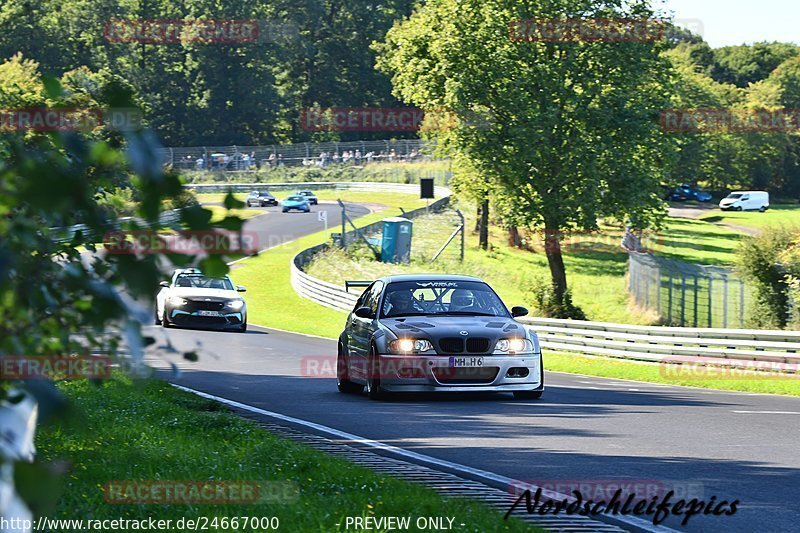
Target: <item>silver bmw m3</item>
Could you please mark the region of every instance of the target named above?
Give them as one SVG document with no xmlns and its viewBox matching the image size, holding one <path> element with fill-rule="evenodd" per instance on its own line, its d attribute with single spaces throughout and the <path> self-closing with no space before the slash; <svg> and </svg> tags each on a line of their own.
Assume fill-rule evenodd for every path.
<svg viewBox="0 0 800 533">
<path fill-rule="evenodd" d="M 370 398 L 381 399 L 393 393 L 409 392 L 456 391 L 512 392 L 517 399 L 533 399 L 541 397 L 544 387 L 542 356 L 537 334 L 513 318 L 526 315 L 528 311 L 523 307 L 514 307 L 509 311 L 491 287 L 479 278 L 462 276 L 426 275 L 395 275 L 368 282 L 348 282 L 349 285 L 366 286 L 348 318 L 338 343 L 337 382 L 340 391 L 350 393 L 366 390 Z"/>
</svg>

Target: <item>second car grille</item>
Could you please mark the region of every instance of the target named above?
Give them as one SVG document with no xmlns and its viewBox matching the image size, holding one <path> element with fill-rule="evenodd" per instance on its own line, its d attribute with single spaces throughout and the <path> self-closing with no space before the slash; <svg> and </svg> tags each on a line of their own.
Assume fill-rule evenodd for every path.
<svg viewBox="0 0 800 533">
<path fill-rule="evenodd" d="M 218 311 L 222 309 L 225 303 L 221 301 L 215 301 L 193 300 L 189 299 L 189 304 L 197 310 L 201 310 Z"/>
<path fill-rule="evenodd" d="M 439 340 L 439 346 L 441 353 L 447 354 L 456 353 L 488 353 L 490 346 L 490 339 L 483 337 L 478 337 L 460 338 L 454 337 L 452 338 L 443 338 Z"/>
</svg>

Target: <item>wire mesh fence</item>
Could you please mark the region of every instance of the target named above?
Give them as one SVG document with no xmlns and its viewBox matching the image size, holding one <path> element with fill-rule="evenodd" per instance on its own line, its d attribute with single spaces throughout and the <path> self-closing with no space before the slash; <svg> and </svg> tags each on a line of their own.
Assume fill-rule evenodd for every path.
<svg viewBox="0 0 800 533">
<path fill-rule="evenodd" d="M 744 327 L 751 298 L 747 285 L 728 268 L 691 264 L 643 253 L 629 253 L 629 269 L 628 290 L 638 306 L 656 312 L 665 323 L 678 326 L 740 328 Z"/>
<path fill-rule="evenodd" d="M 212 146 L 163 148 L 160 152 L 162 163 L 176 169 L 218 171 L 236 171 L 251 170 L 282 166 L 324 166 L 340 164 L 360 165 L 377 162 L 421 161 L 434 159 L 432 143 L 417 139 L 308 143 L 256 146 Z"/>
</svg>

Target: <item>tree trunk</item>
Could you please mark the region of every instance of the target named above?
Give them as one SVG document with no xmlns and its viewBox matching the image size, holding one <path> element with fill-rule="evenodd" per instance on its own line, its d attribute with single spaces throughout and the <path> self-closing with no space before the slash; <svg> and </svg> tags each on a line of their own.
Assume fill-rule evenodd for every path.
<svg viewBox="0 0 800 533">
<path fill-rule="evenodd" d="M 550 228 L 545 228 L 545 250 L 548 263 L 550 269 L 555 298 L 559 305 L 564 304 L 564 295 L 567 289 L 567 284 L 566 273 L 560 246 L 560 233 L 558 229 Z"/>
<path fill-rule="evenodd" d="M 487 196 L 482 202 L 480 216 L 480 227 L 479 240 L 480 248 L 484 250 L 488 250 L 488 236 L 489 214 L 489 201 Z"/>
<path fill-rule="evenodd" d="M 482 202 L 478 202 L 477 211 L 477 215 L 475 223 L 475 225 L 473 233 L 479 233 L 480 231 L 482 215 Z"/>
<path fill-rule="evenodd" d="M 520 248 L 522 243 L 521 239 L 520 234 L 516 226 L 512 226 L 508 228 L 508 242 L 509 246 L 513 247 Z"/>
</svg>

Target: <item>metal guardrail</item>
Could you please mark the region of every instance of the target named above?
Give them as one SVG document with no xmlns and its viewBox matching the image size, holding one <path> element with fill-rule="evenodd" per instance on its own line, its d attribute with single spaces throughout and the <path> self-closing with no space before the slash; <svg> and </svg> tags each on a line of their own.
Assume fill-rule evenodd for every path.
<svg viewBox="0 0 800 533">
<path fill-rule="evenodd" d="M 104 233 L 121 229 L 120 224 L 134 219 L 134 217 L 124 217 L 119 219 L 114 223 L 108 225 L 102 229 L 103 234 L 96 233 L 92 236 L 88 226 L 84 224 L 79 224 L 62 228 L 51 228 L 51 230 L 64 232 L 55 240 L 62 243 L 71 241 L 79 231 L 87 233 L 86 242 L 98 241 L 104 237 Z M 180 221 L 180 210 L 171 210 L 160 213 L 159 218 L 159 225 L 164 226 L 169 226 Z"/>
<path fill-rule="evenodd" d="M 279 183 L 250 183 L 242 184 L 230 183 L 208 184 L 188 184 L 184 187 L 198 193 L 213 193 L 230 191 L 237 192 L 245 192 L 275 190 L 317 190 L 321 189 L 371 191 L 410 193 L 414 194 L 420 192 L 420 184 L 413 184 L 382 182 L 355 182 L 301 182 Z M 451 194 L 448 187 L 436 186 L 433 193 L 437 196 L 445 197 Z"/>
</svg>

